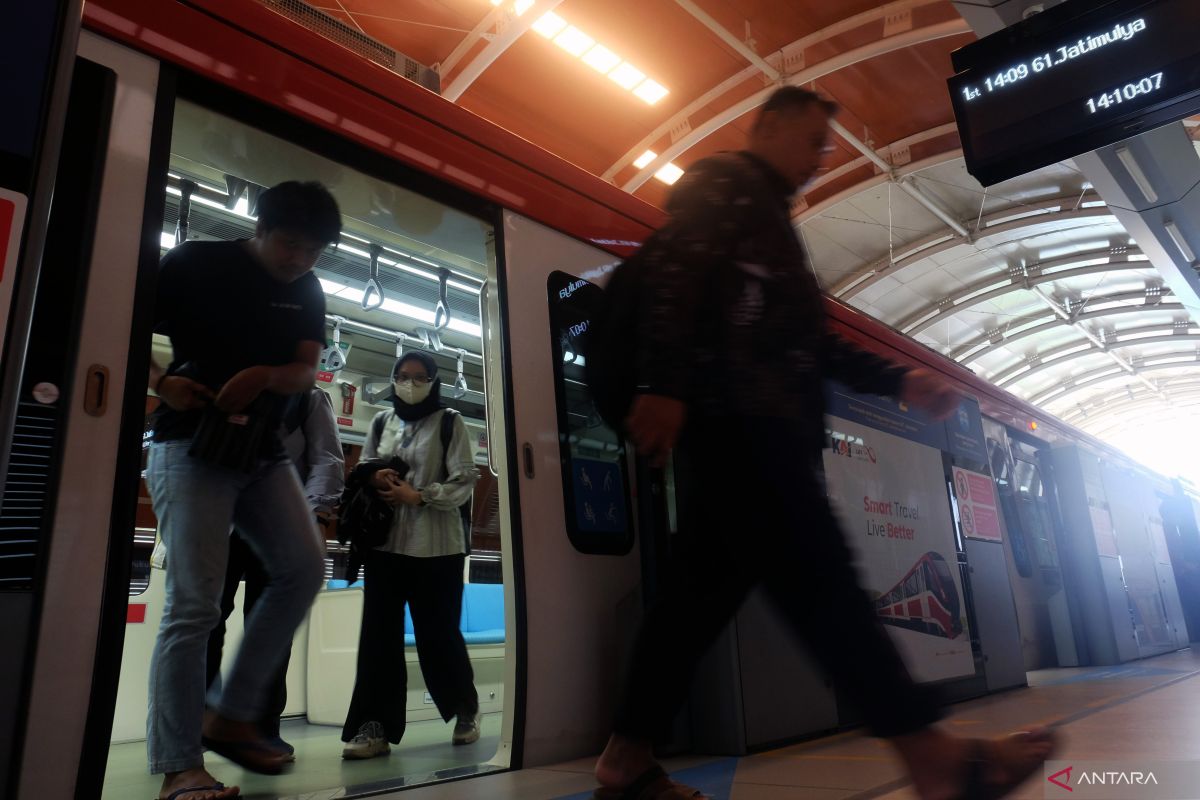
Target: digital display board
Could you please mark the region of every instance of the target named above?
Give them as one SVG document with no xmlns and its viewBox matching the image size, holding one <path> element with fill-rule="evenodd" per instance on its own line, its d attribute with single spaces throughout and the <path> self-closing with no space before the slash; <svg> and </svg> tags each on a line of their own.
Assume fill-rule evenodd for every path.
<svg viewBox="0 0 1200 800">
<path fill-rule="evenodd" d="M 956 73 L 948 82 L 968 171 L 986 186 L 1104 146 L 1200 112 L 1200 0 L 1071 0 L 960 49 L 951 56 Z"/>
</svg>

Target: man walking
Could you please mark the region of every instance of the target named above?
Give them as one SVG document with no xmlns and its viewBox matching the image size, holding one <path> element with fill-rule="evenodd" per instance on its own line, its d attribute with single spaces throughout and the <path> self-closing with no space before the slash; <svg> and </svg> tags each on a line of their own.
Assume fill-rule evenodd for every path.
<svg viewBox="0 0 1200 800">
<path fill-rule="evenodd" d="M 719 154 L 691 166 L 667 202 L 671 220 L 645 245 L 639 361 L 633 365 L 639 388 L 626 422 L 627 433 L 642 454 L 661 466 L 672 449 L 684 478 L 680 528 L 685 537 L 666 587 L 648 614 L 637 643 L 614 732 L 596 767 L 596 799 L 683 800 L 700 794 L 670 781 L 653 760 L 652 742 L 664 734 L 683 703 L 697 662 L 751 591 L 760 585 L 826 670 L 858 702 L 871 729 L 896 747 L 922 800 L 999 796 L 1015 786 L 1047 758 L 1054 742 L 1045 730 L 987 742 L 952 737 L 936 727 L 937 707 L 911 678 L 858 582 L 849 553 L 818 477 L 824 434 L 823 378 L 833 377 L 859 391 L 896 396 L 938 418 L 948 416 L 960 403 L 955 391 L 930 371 L 900 367 L 856 348 L 827 330 L 821 291 L 790 221 L 790 196 L 814 174 L 827 147 L 835 105 L 804 89 L 789 86 L 774 93 L 763 107 L 744 152 Z M 801 583 L 793 578 L 795 564 L 818 564 Z"/>
<path fill-rule="evenodd" d="M 320 184 L 289 181 L 274 187 L 260 196 L 255 237 L 235 242 L 186 242 L 163 257 L 157 290 L 156 329 L 171 338 L 174 359 L 167 371 L 152 363 L 150 385 L 164 402 L 155 419 L 146 479 L 166 550 L 166 600 L 151 665 L 147 738 L 150 772 L 165 774 L 160 796 L 166 800 L 217 800 L 238 795 L 236 787 L 225 787 L 204 769 L 202 746 L 252 770 L 272 774 L 282 770 L 285 754 L 266 741 L 256 726 L 263 715 L 267 682 L 281 663 L 323 577 L 324 547 L 295 470 L 283 452 L 277 433 L 286 397 L 311 389 L 324 339 L 324 294 L 312 270 L 321 251 L 340 235 L 341 218 L 334 198 Z M 219 603 L 226 570 L 230 526 L 236 526 L 267 571 L 269 583 L 247 622 L 245 639 L 223 688 L 205 697 L 205 652 L 208 635 L 221 620 Z"/>
</svg>

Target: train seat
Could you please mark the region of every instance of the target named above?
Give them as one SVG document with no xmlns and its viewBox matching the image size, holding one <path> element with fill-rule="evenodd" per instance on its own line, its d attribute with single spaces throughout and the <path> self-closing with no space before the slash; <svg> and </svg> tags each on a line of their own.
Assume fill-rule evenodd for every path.
<svg viewBox="0 0 1200 800">
<path fill-rule="evenodd" d="M 347 585 L 345 581 L 329 581 L 326 590 L 319 593 L 310 615 L 307 668 L 307 715 L 309 723 L 341 726 L 353 688 L 362 606 L 361 581 Z M 503 701 L 504 653 L 505 638 L 503 584 L 468 584 L 464 586 L 463 607 L 460 626 L 467 644 L 483 712 L 490 713 L 501 711 Z M 417 659 L 411 614 L 405 606 L 404 629 L 408 678 L 407 718 L 411 721 L 438 718 L 426 689 Z"/>
</svg>

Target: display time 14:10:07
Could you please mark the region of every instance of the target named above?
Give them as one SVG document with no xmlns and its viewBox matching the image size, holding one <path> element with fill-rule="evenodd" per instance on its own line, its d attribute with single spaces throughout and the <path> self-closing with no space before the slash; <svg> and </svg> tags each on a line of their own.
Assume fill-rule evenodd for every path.
<svg viewBox="0 0 1200 800">
<path fill-rule="evenodd" d="M 1146 95 L 1161 89 L 1163 81 L 1163 72 L 1158 72 L 1134 82 L 1128 83 L 1121 87 L 1118 87 L 1086 100 L 1086 105 L 1089 112 L 1093 114 L 1128 101 L 1132 101 L 1142 95 Z"/>
</svg>

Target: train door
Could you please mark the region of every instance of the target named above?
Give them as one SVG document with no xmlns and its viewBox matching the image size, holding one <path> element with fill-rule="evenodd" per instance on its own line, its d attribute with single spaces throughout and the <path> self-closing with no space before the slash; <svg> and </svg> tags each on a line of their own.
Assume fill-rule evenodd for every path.
<svg viewBox="0 0 1200 800">
<path fill-rule="evenodd" d="M 1025 440 L 992 420 L 985 420 L 991 466 L 1007 531 L 1009 571 L 1017 611 L 1026 670 L 1075 665 L 1078 661 L 1067 595 L 1064 589 L 1057 542 L 1054 491 L 1041 461 L 1039 444 Z"/>
<path fill-rule="evenodd" d="M 636 515 L 628 459 L 620 440 L 603 425 L 587 397 L 580 344 L 588 324 L 589 301 L 615 257 L 553 231 L 516 214 L 504 214 L 503 243 L 512 388 L 513 432 L 519 464 L 522 587 L 525 593 L 527 654 L 524 666 L 526 692 L 523 766 L 530 767 L 595 753 L 603 746 L 619 691 L 623 663 L 641 612 L 640 561 L 632 520 Z"/>
<path fill-rule="evenodd" d="M 24 723 L 24 753 L 18 797 L 122 797 L 155 794 L 159 783 L 145 774 L 146 668 L 162 603 L 162 572 L 150 566 L 157 524 L 140 482 L 147 414 L 154 402 L 146 393 L 154 278 L 160 254 L 185 239 L 236 239 L 253 235 L 255 198 L 263 188 L 287 179 L 322 180 L 333 192 L 343 212 L 343 239 L 319 258 L 316 271 L 326 295 L 328 348 L 318 384 L 330 397 L 346 462 L 353 464 L 375 413 L 390 407 L 390 369 L 399 349 L 421 348 L 433 354 L 444 382 L 443 400 L 464 415 L 481 479 L 476 487 L 462 621 L 481 702 L 484 736 L 476 746 L 452 748 L 449 727 L 434 713 L 411 646 L 405 649 L 409 675 L 407 747 L 429 748 L 421 757 L 341 767 L 340 729 L 352 682 L 363 591 L 342 574 L 346 550 L 328 529 L 327 585 L 295 639 L 288 676 L 287 734 L 308 763 L 283 780 L 243 776 L 217 761 L 227 779 L 260 796 L 331 791 L 353 794 L 505 768 L 512 762 L 519 643 L 515 636 L 513 533 L 506 425 L 508 377 L 502 357 L 504 333 L 493 207 L 282 114 L 188 76 L 160 69 L 159 62 L 87 33 L 78 50 L 88 66 L 76 76 L 83 100 L 75 135 L 93 148 L 64 163 L 96 170 L 96 174 L 60 174 L 59 193 L 78 192 L 80 202 L 55 204 L 91 214 L 58 237 L 63 246 L 84 242 L 80 274 L 51 294 L 60 301 L 80 287 L 78 322 L 61 318 L 62 339 L 78 347 L 76 376 L 39 414 L 62 413 L 66 434 L 55 446 L 60 478 L 46 568 L 38 649 Z M 161 364 L 171 360 L 166 341 L 155 340 L 154 356 Z M 225 646 L 235 647 L 241 614 L 234 614 Z M 410 646 L 411 628 L 398 622 L 397 633 Z"/>
</svg>

